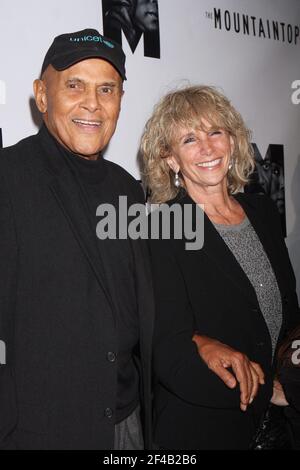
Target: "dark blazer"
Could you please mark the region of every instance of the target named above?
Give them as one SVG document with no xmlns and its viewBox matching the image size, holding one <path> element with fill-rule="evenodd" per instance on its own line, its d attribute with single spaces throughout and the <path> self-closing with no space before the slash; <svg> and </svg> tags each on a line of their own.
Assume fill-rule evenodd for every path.
<svg viewBox="0 0 300 470">
<path fill-rule="evenodd" d="M 100 255 L 80 189 L 64 157 L 58 155 L 55 143 L 45 145 L 41 136 L 46 132 L 43 127 L 38 135 L 25 139 L 13 147 L 2 150 L 0 157 L 0 338 L 7 345 L 7 364 L 0 366 L 0 448 L 43 449 L 112 449 L 114 440 L 114 416 L 116 405 L 117 363 L 109 352 L 118 352 L 116 318 L 118 282 L 123 281 L 111 277 L 109 256 L 105 251 Z M 148 247 L 140 240 L 132 243 L 134 259 L 136 291 L 143 393 L 142 402 L 145 411 L 146 445 L 150 443 L 150 368 L 153 309 L 150 266 L 148 260 Z M 128 203 L 142 202 L 143 197 L 140 186 L 126 171 L 111 162 L 106 164 L 115 186 L 110 190 L 128 197 Z"/>
<path fill-rule="evenodd" d="M 150 244 L 156 304 L 156 323 L 154 337 L 154 370 L 156 376 L 154 418 L 154 441 L 156 445 L 168 449 L 232 449 L 247 448 L 259 418 L 271 397 L 273 375 L 271 339 L 257 300 L 254 288 L 231 252 L 205 214 L 204 219 L 204 247 L 197 251 L 187 251 L 184 244 L 187 240 L 152 240 Z M 297 298 L 295 291 L 295 279 L 281 231 L 277 209 L 267 197 L 254 195 L 238 194 L 236 198 L 242 206 L 258 235 L 269 258 L 277 279 L 282 298 L 283 310 L 283 321 L 279 340 L 287 329 L 296 324 L 299 313 Z M 211 372 L 199 357 L 196 346 L 191 339 L 195 331 L 219 340 L 244 353 L 253 361 L 259 362 L 265 372 L 266 384 L 260 387 L 259 395 L 244 414 L 239 408 L 239 387 L 233 390 L 227 388 L 215 374 Z M 192 204 L 195 210 L 195 203 L 185 194 L 168 203 Z"/>
</svg>

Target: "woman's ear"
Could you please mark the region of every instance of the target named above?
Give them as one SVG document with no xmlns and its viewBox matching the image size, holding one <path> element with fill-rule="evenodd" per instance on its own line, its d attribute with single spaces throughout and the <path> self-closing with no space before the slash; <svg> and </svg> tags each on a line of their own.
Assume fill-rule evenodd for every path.
<svg viewBox="0 0 300 470">
<path fill-rule="evenodd" d="M 33 89 L 34 91 L 35 101 L 38 109 L 42 114 L 46 113 L 47 109 L 47 100 L 46 85 L 44 81 L 40 79 L 36 79 L 33 84 Z"/>
<path fill-rule="evenodd" d="M 174 173 L 178 173 L 180 169 L 180 168 L 174 156 L 170 156 L 166 158 L 167 163 Z"/>
<path fill-rule="evenodd" d="M 229 138 L 230 142 L 231 157 L 233 155 L 235 148 L 235 143 L 233 138 L 230 134 Z"/>
</svg>

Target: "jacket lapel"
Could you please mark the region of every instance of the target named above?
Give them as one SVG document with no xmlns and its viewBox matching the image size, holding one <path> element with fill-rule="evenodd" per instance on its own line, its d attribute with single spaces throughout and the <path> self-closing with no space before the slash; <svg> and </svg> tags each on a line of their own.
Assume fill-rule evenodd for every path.
<svg viewBox="0 0 300 470">
<path fill-rule="evenodd" d="M 60 208 L 65 216 L 74 235 L 87 260 L 90 265 L 97 280 L 104 293 L 115 319 L 116 315 L 114 304 L 112 300 L 99 251 L 97 245 L 96 235 L 95 233 L 96 227 L 93 227 L 89 215 L 89 209 L 86 203 L 81 185 L 76 176 L 68 165 L 67 158 L 54 138 L 48 132 L 44 125 L 40 131 L 38 137 L 40 136 L 41 151 L 38 158 L 44 161 L 47 175 L 47 181 L 51 191 Z"/>
<path fill-rule="evenodd" d="M 114 307 L 108 287 L 107 281 L 104 274 L 101 269 L 102 264 L 98 248 L 96 242 L 95 227 L 93 228 L 88 214 L 89 209 L 85 204 L 84 200 L 80 193 L 80 188 L 70 173 L 66 171 L 65 174 L 61 174 L 59 179 L 55 177 L 50 184 L 50 188 L 57 202 L 69 223 L 70 227 L 95 275 L 98 282 L 103 291 L 113 313 Z"/>
<path fill-rule="evenodd" d="M 255 291 L 251 283 L 235 257 L 225 243 L 212 223 L 205 213 L 204 215 L 204 244 L 202 249 L 197 252 L 198 256 L 206 256 L 214 263 L 216 270 L 221 270 L 224 276 L 232 282 L 237 290 L 242 292 L 247 300 L 252 304 L 258 305 L 258 303 Z M 179 201 L 182 204 L 195 204 L 195 202 L 187 195 Z"/>
<path fill-rule="evenodd" d="M 249 302 L 253 304 L 257 304 L 257 299 L 255 291 L 250 281 L 233 254 L 207 216 L 205 214 L 205 227 L 204 252 L 216 265 L 218 269 L 222 270 L 224 275 L 231 280 L 231 282 L 235 284 L 237 290 L 241 291 Z"/>
<path fill-rule="evenodd" d="M 286 280 L 283 274 L 285 270 L 282 268 L 285 264 L 285 260 L 280 258 L 280 251 L 277 246 L 275 240 L 278 238 L 272 234 L 269 229 L 266 216 L 262 212 L 260 208 L 251 204 L 244 196 L 243 194 L 237 194 L 235 197 L 243 208 L 256 232 L 268 257 L 270 263 L 274 272 L 282 298 L 285 294 L 287 289 Z"/>
</svg>

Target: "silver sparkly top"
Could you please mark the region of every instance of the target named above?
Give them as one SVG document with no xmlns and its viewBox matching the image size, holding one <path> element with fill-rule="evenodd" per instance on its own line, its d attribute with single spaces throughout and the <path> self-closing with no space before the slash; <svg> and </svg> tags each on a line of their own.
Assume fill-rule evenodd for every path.
<svg viewBox="0 0 300 470">
<path fill-rule="evenodd" d="M 282 322 L 282 306 L 281 297 L 276 278 L 267 255 L 255 231 L 247 216 L 240 224 L 232 225 L 228 225 L 214 224 L 215 227 L 249 279 L 255 290 L 258 302 L 268 328 L 271 337 L 273 356 Z"/>
</svg>

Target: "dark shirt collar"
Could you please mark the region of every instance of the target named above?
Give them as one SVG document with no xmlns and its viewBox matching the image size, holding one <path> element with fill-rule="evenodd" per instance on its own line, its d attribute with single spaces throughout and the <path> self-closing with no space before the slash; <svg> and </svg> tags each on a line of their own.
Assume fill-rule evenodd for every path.
<svg viewBox="0 0 300 470">
<path fill-rule="evenodd" d="M 43 124 L 39 133 L 41 139 L 43 144 L 47 149 L 47 152 L 55 167 L 63 165 L 64 160 L 70 168 L 82 179 L 87 183 L 96 184 L 104 179 L 104 178 L 107 173 L 107 164 L 101 153 L 97 160 L 88 160 L 72 152 L 63 146 L 50 132 L 45 124 Z M 60 161 L 56 160 L 59 156 Z M 59 165 L 55 165 L 56 162 Z"/>
</svg>

